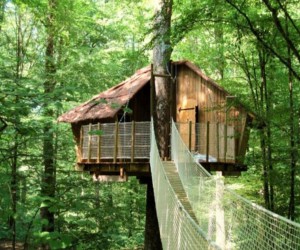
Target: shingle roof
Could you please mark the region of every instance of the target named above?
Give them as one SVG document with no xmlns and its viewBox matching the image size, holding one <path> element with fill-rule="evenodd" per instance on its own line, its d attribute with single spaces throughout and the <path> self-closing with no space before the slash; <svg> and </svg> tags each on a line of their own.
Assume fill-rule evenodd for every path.
<svg viewBox="0 0 300 250">
<path fill-rule="evenodd" d="M 134 75 L 117 85 L 95 96 L 91 99 L 84 103 L 61 115 L 58 119 L 59 122 L 75 123 L 87 120 L 110 118 L 114 117 L 117 112 L 150 80 L 151 76 L 151 70 L 150 65 L 137 71 Z"/>
</svg>

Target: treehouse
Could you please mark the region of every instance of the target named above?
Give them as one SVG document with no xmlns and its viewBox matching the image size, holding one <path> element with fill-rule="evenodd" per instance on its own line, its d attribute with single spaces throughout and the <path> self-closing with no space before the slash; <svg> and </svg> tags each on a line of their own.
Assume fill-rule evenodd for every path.
<svg viewBox="0 0 300 250">
<path fill-rule="evenodd" d="M 95 178 L 109 178 L 114 175 L 118 179 L 124 179 L 127 175 L 144 176 L 149 176 L 150 172 L 149 162 L 150 152 L 150 126 L 152 103 L 151 86 L 157 77 L 169 77 L 171 86 L 171 113 L 183 140 L 194 156 L 195 160 L 200 162 L 208 171 L 221 171 L 225 174 L 237 174 L 247 169 L 243 164 L 248 139 L 249 125 L 254 117 L 231 95 L 204 74 L 193 63 L 186 61 L 177 61 L 170 65 L 170 75 L 156 75 L 150 66 L 140 69 L 131 77 L 117 85 L 95 96 L 91 99 L 59 117 L 58 121 L 71 123 L 76 145 L 77 163 L 81 170 L 89 171 L 95 174 Z"/>
</svg>

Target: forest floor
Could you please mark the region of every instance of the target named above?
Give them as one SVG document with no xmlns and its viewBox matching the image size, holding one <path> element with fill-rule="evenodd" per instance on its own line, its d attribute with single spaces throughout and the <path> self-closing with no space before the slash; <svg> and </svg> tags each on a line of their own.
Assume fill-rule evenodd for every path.
<svg viewBox="0 0 300 250">
<path fill-rule="evenodd" d="M 12 242 L 10 241 L 0 241 L 0 250 L 11 250 L 12 248 Z M 14 249 L 19 250 L 23 249 L 23 244 L 21 243 L 16 243 L 16 248 Z"/>
</svg>

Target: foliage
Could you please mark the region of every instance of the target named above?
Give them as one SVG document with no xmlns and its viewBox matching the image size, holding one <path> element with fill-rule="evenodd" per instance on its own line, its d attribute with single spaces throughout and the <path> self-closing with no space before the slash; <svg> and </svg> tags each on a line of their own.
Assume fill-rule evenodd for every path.
<svg viewBox="0 0 300 250">
<path fill-rule="evenodd" d="M 45 17 L 49 10 L 48 0 L 16 0 L 12 1 L 0 1 L 0 59 L 0 191 L 0 239 L 13 239 L 14 226 L 17 241 L 25 242 L 33 247 L 43 244 L 49 244 L 53 250 L 74 247 L 78 249 L 133 249 L 143 245 L 145 212 L 145 188 L 132 178 L 128 183 L 92 183 L 90 176 L 73 171 L 75 159 L 73 140 L 69 126 L 56 123 L 56 117 L 65 111 L 126 78 L 139 68 L 149 63 L 151 57 L 148 42 L 151 31 L 152 1 L 130 1 L 58 0 L 55 12 L 55 52 L 54 63 L 57 70 L 51 76 L 55 81 L 55 89 L 50 93 L 44 93 L 43 86 L 47 78 L 45 70 L 45 47 L 47 36 Z M 249 170 L 237 178 L 226 178 L 227 182 L 244 196 L 296 221 L 300 221 L 299 190 L 300 186 L 298 157 L 300 144 L 299 129 L 299 40 L 299 3 L 295 1 L 237 1 L 231 0 L 219 1 L 206 0 L 202 1 L 176 0 L 173 6 L 171 44 L 173 48 L 172 59 L 188 59 L 199 65 L 205 73 L 215 79 L 255 114 L 246 161 Z M 40 196 L 43 159 L 44 124 L 51 122 L 54 136 L 56 176 L 55 197 L 44 197 Z M 50 233 L 40 232 L 40 228 L 48 222 L 40 220 L 39 208 L 46 205 L 55 213 L 55 231 Z M 54 112 L 53 116 L 45 116 L 42 104 L 47 104 Z M 125 106 L 124 112 L 133 112 Z"/>
</svg>

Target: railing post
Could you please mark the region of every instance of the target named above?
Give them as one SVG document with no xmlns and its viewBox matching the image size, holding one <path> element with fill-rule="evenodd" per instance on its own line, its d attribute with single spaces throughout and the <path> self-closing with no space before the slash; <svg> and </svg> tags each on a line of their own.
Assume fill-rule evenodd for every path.
<svg viewBox="0 0 300 250">
<path fill-rule="evenodd" d="M 83 156 L 84 153 L 83 150 L 83 135 L 84 137 L 83 128 L 83 124 L 80 129 L 80 138 L 79 147 L 79 151 L 78 149 L 80 159 L 78 159 L 81 163 Z"/>
<path fill-rule="evenodd" d="M 135 149 L 135 121 L 132 121 L 131 136 L 131 163 L 135 162 L 134 161 Z"/>
<path fill-rule="evenodd" d="M 189 121 L 189 130 L 188 128 L 189 136 L 188 146 L 190 153 L 191 151 L 192 137 L 192 121 Z"/>
<path fill-rule="evenodd" d="M 206 134 L 207 132 L 206 139 L 206 162 L 210 161 L 209 160 L 209 135 L 210 133 L 209 134 L 210 125 L 209 127 L 210 123 L 211 122 L 207 121 L 206 126 Z"/>
<path fill-rule="evenodd" d="M 118 128 L 119 124 L 117 120 L 115 123 L 115 134 L 114 149 L 114 163 L 118 162 L 117 161 L 118 149 Z"/>
<path fill-rule="evenodd" d="M 98 149 L 97 154 L 98 152 L 97 157 L 97 161 L 100 162 L 101 160 L 101 136 L 100 132 L 101 128 L 101 124 L 99 122 L 97 126 L 98 134 Z"/>
<path fill-rule="evenodd" d="M 217 122 L 216 125 L 216 135 L 217 139 L 216 137 L 217 143 L 217 162 L 219 162 L 220 155 L 220 151 L 219 138 L 220 140 L 219 135 L 219 122 Z"/>
<path fill-rule="evenodd" d="M 224 127 L 224 162 L 226 162 L 227 152 L 227 124 L 225 124 Z"/>
<path fill-rule="evenodd" d="M 88 162 L 90 162 L 91 158 L 91 137 L 92 137 L 90 133 L 92 126 L 91 122 L 89 125 L 88 136 Z"/>
</svg>

